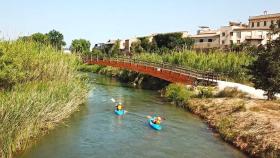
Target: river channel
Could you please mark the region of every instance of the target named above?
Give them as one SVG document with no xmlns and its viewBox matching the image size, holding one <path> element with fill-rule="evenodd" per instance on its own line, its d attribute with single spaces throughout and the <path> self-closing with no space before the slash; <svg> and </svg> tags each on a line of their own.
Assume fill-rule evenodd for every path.
<svg viewBox="0 0 280 158">
<path fill-rule="evenodd" d="M 45 136 L 41 138 L 29 149 L 18 157 L 23 158 L 245 158 L 246 156 L 214 135 L 204 122 L 197 117 L 167 102 L 163 101 L 158 92 L 146 90 L 129 88 L 124 84 L 122 84 L 115 80 L 104 76 L 92 74 L 90 75 L 91 89 L 87 103 L 80 107 L 80 111 L 77 112 L 62 125 L 58 127 Z M 147 124 L 147 115 L 160 115 L 167 119 L 161 123 L 163 127 L 162 131 L 156 131 L 150 128 Z M 118 117 L 113 112 L 114 104 L 110 99 L 113 98 L 122 102 L 128 112 L 124 117 Z"/>
</svg>

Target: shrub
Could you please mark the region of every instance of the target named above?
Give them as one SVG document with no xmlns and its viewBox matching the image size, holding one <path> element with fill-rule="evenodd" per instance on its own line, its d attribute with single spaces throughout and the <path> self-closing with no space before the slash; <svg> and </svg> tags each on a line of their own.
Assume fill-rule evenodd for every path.
<svg viewBox="0 0 280 158">
<path fill-rule="evenodd" d="M 230 87 L 226 87 L 225 89 L 219 92 L 216 96 L 216 97 L 225 98 L 223 97 L 232 98 L 244 98 L 248 96 L 248 94 L 244 92 L 239 91 L 236 87 L 232 88 Z"/>
<path fill-rule="evenodd" d="M 197 87 L 198 92 L 197 97 L 202 98 L 210 98 L 214 96 L 213 92 L 214 90 L 214 88 L 212 87 Z"/>
<path fill-rule="evenodd" d="M 181 84 L 169 84 L 171 85 L 167 86 L 165 96 L 166 97 L 171 101 L 176 102 L 187 102 L 190 98 L 192 96 L 192 92 L 185 87 L 185 85 Z"/>
<path fill-rule="evenodd" d="M 85 72 L 86 72 L 98 73 L 103 67 L 98 65 L 89 65 L 83 64 L 78 67 L 78 71 Z"/>
</svg>

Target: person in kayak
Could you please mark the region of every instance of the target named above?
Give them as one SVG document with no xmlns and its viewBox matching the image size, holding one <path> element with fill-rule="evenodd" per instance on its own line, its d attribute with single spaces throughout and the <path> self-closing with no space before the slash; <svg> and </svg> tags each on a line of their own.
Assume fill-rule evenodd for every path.
<svg viewBox="0 0 280 158">
<path fill-rule="evenodd" d="M 159 125 L 161 122 L 161 117 L 157 116 L 159 117 L 155 117 L 152 121 L 152 123 Z"/>
<path fill-rule="evenodd" d="M 115 107 L 117 111 L 123 110 L 123 107 L 121 103 L 118 103 Z"/>
</svg>

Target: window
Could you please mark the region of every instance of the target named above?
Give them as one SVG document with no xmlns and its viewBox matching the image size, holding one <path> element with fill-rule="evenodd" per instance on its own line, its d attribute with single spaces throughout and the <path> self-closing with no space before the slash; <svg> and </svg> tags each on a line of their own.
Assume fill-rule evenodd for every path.
<svg viewBox="0 0 280 158">
<path fill-rule="evenodd" d="M 233 40 L 230 40 L 230 44 L 232 45 L 233 44 Z"/>
<path fill-rule="evenodd" d="M 202 43 L 204 42 L 204 39 L 200 39 L 199 42 Z"/>
<path fill-rule="evenodd" d="M 237 40 L 237 44 L 240 44 L 240 40 Z"/>
<path fill-rule="evenodd" d="M 260 22 L 257 22 L 257 27 L 260 27 Z"/>
<path fill-rule="evenodd" d="M 254 22 L 252 22 L 251 27 L 254 27 Z"/>
<path fill-rule="evenodd" d="M 240 38 L 241 38 L 241 32 L 237 32 L 237 37 Z"/>
<path fill-rule="evenodd" d="M 265 20 L 264 22 L 264 26 L 267 26 L 267 22 Z"/>
<path fill-rule="evenodd" d="M 225 43 L 225 41 L 223 39 L 222 42 L 223 46 Z"/>
<path fill-rule="evenodd" d="M 233 36 L 233 32 L 230 32 L 230 36 Z"/>
<path fill-rule="evenodd" d="M 213 40 L 212 39 L 208 39 L 208 42 L 213 42 Z"/>
<path fill-rule="evenodd" d="M 225 36 L 225 32 L 224 33 L 223 31 L 222 36 Z"/>
</svg>

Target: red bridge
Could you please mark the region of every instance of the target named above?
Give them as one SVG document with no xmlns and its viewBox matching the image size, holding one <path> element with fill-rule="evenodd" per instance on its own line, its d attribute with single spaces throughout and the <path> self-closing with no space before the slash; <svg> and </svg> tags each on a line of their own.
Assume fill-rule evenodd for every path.
<svg viewBox="0 0 280 158">
<path fill-rule="evenodd" d="M 165 63 L 156 63 L 143 61 L 135 59 L 125 58 L 97 58 L 90 57 L 88 58 L 84 58 L 84 63 L 92 65 L 93 64 L 116 67 L 123 69 L 131 70 L 137 72 L 153 76 L 170 82 L 177 83 L 181 83 L 189 85 L 195 85 L 199 83 L 200 82 L 208 85 L 211 84 L 215 84 L 218 79 L 218 75 L 212 73 L 206 72 L 196 71 L 198 70 L 187 69 L 182 67 L 169 64 Z"/>
</svg>

